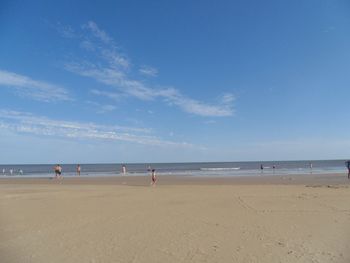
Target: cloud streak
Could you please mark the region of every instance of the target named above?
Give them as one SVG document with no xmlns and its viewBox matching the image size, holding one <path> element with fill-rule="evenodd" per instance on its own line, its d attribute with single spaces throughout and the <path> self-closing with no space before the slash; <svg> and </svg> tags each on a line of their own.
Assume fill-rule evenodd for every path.
<svg viewBox="0 0 350 263">
<path fill-rule="evenodd" d="M 111 43 L 112 42 L 112 38 L 109 37 L 107 33 L 99 28 L 95 22 L 91 21 L 90 20 L 87 24 L 83 25 L 83 28 L 87 28 L 88 29 L 93 33 L 95 37 L 99 39 L 103 42 L 107 44 Z"/>
<path fill-rule="evenodd" d="M 95 89 L 91 89 L 90 92 L 91 94 L 99 96 L 105 96 L 116 101 L 120 100 L 120 99 L 122 96 L 122 94 L 114 92 L 103 91 Z"/>
<path fill-rule="evenodd" d="M 8 71 L 0 70 L 0 86 L 7 88 L 11 88 L 15 89 L 16 93 L 24 97 L 29 97 L 36 100 L 48 102 L 53 101 L 66 101 L 73 100 L 69 96 L 67 90 L 57 85 L 42 81 L 34 80 L 29 77 Z"/>
<path fill-rule="evenodd" d="M 93 123 L 73 122 L 51 119 L 40 116 L 36 116 L 30 113 L 8 110 L 0 110 L 0 128 L 13 131 L 19 133 L 24 133 L 42 136 L 48 136 L 75 139 L 85 139 L 129 142 L 146 145 L 170 147 L 192 147 L 192 145 L 184 142 L 182 143 L 164 140 L 155 136 L 150 135 L 151 130 L 146 128 L 136 128 L 130 127 L 101 125 Z"/>
<path fill-rule="evenodd" d="M 155 68 L 148 66 L 144 66 L 139 69 L 139 71 L 140 73 L 146 76 L 155 77 L 158 75 L 158 70 Z"/>
<path fill-rule="evenodd" d="M 165 101 L 169 105 L 176 106 L 185 112 L 196 115 L 207 117 L 213 117 L 232 116 L 234 113 L 232 104 L 233 98 L 233 94 L 227 94 L 220 100 L 214 104 L 210 104 L 187 97 L 178 90 L 174 88 L 157 88 L 151 87 L 141 80 L 136 79 L 133 75 L 131 69 L 131 63 L 125 54 L 119 51 L 112 38 L 104 31 L 99 28 L 95 22 L 91 21 L 82 27 L 87 33 L 82 41 L 81 46 L 95 56 L 95 63 L 88 61 L 75 61 L 65 64 L 65 69 L 75 74 L 82 76 L 91 78 L 112 88 L 125 95 L 137 98 L 144 101 L 152 101 L 158 99 Z M 141 67 L 138 72 L 144 75 L 155 76 L 159 73 L 156 69 L 148 66 L 149 67 Z M 104 94 L 109 97 L 105 91 L 100 91 L 100 95 Z"/>
</svg>

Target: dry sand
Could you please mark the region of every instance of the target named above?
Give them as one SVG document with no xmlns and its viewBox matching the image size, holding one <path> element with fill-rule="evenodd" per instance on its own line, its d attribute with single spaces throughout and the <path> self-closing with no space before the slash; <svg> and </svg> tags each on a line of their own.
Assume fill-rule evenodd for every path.
<svg viewBox="0 0 350 263">
<path fill-rule="evenodd" d="M 0 262 L 76 262 L 208 262 L 323 262 L 350 263 L 350 183 L 341 176 L 330 176 L 315 180 L 303 177 L 279 176 L 275 181 L 264 178 L 236 179 L 217 179 L 160 178 L 160 184 L 156 187 L 149 187 L 149 178 L 65 178 L 61 183 L 54 180 L 42 179 L 0 179 Z"/>
</svg>

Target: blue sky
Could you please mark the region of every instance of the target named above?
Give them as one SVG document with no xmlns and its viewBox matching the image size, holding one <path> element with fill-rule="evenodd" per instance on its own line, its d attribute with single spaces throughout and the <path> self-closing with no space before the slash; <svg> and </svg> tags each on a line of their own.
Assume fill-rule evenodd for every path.
<svg viewBox="0 0 350 263">
<path fill-rule="evenodd" d="M 348 1 L 144 1 L 70 1 L 3 1 L 0 7 L 0 163 L 153 162 L 273 160 L 325 159 L 350 158 L 349 124 L 348 120 L 350 93 L 350 5 Z"/>
</svg>

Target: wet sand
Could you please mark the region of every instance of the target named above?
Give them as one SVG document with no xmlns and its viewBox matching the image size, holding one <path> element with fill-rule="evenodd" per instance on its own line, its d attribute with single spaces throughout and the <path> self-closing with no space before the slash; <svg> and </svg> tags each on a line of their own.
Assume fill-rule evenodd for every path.
<svg viewBox="0 0 350 263">
<path fill-rule="evenodd" d="M 174 176 L 162 175 L 158 175 L 158 185 L 241 185 L 303 185 L 316 186 L 320 185 L 324 186 L 331 185 L 350 185 L 350 180 L 348 180 L 346 174 L 307 174 L 289 175 L 281 174 L 267 175 L 258 173 L 255 175 L 244 176 L 212 177 L 205 177 L 182 175 Z M 148 186 L 150 182 L 150 176 L 119 176 L 102 176 L 96 177 L 80 176 L 73 176 L 67 177 L 63 176 L 61 180 L 58 180 L 53 177 L 47 177 L 43 178 L 37 177 L 20 177 L 0 176 L 0 184 L 51 184 L 96 185 L 118 185 L 141 186 Z"/>
<path fill-rule="evenodd" d="M 327 262 L 350 263 L 350 183 L 345 175 L 328 175 L 302 175 L 288 176 L 284 175 L 226 178 L 204 178 L 159 176 L 159 184 L 155 187 L 150 187 L 150 178 L 146 177 L 65 178 L 61 181 L 47 178 L 0 178 L 0 262 L 182 262 Z"/>
</svg>

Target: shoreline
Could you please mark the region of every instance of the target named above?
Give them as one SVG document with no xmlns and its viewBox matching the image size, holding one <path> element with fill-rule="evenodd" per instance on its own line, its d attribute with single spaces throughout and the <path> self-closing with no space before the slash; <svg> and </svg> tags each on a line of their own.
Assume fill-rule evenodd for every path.
<svg viewBox="0 0 350 263">
<path fill-rule="evenodd" d="M 312 185 L 350 185 L 350 180 L 348 179 L 346 174 L 332 173 L 326 174 L 305 174 L 287 175 L 283 174 L 267 175 L 260 174 L 258 175 L 225 176 L 227 177 L 213 176 L 202 176 L 180 175 L 158 175 L 158 185 Z M 150 182 L 150 176 L 134 176 L 136 175 L 128 176 L 111 176 L 80 176 L 69 176 L 58 179 L 51 177 L 0 177 L 0 185 L 17 184 L 41 184 L 48 185 L 55 184 L 78 185 L 114 185 L 137 186 L 148 186 Z"/>
</svg>

